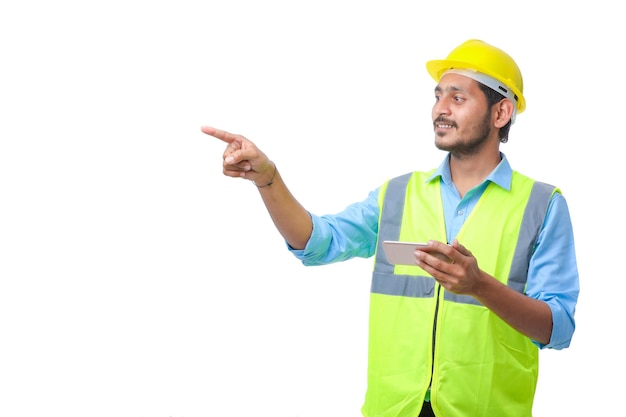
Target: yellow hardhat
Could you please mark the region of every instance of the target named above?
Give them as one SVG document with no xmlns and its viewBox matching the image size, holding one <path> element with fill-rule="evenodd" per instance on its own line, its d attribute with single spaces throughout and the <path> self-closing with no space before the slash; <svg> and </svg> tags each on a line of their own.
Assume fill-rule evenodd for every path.
<svg viewBox="0 0 626 417">
<path fill-rule="evenodd" d="M 457 70 L 466 70 L 475 71 L 495 79 L 497 85 L 491 85 L 486 77 L 473 77 L 516 102 L 517 114 L 525 110 L 526 104 L 523 95 L 523 80 L 519 68 L 513 59 L 502 50 L 480 40 L 473 39 L 465 42 L 454 49 L 445 60 L 430 60 L 426 65 L 429 74 L 438 82 L 445 72 L 452 69 Z"/>
</svg>

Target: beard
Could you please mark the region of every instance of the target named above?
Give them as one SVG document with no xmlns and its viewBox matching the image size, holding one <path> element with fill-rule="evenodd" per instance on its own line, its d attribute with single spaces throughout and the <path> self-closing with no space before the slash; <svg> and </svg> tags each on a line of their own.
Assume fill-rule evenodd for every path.
<svg viewBox="0 0 626 417">
<path fill-rule="evenodd" d="M 485 115 L 480 122 L 471 127 L 471 129 L 466 133 L 461 133 L 455 143 L 445 144 L 438 141 L 438 135 L 435 139 L 435 145 L 438 149 L 449 152 L 458 157 L 476 155 L 488 140 L 491 129 L 490 113 L 486 111 Z M 454 123 L 441 116 L 436 119 L 434 123 L 445 123 L 450 124 L 458 131 L 458 126 Z"/>
</svg>

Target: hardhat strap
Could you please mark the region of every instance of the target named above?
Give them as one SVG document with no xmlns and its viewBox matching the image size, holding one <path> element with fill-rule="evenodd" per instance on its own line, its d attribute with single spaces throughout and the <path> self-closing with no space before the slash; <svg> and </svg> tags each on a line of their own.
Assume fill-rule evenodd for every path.
<svg viewBox="0 0 626 417">
<path fill-rule="evenodd" d="M 498 80 L 492 77 L 474 70 L 468 69 L 451 68 L 443 73 L 445 74 L 452 73 L 462 75 L 473 79 L 483 84 L 506 97 L 507 99 L 511 100 L 514 105 L 513 115 L 511 119 L 513 124 L 517 111 L 517 104 L 518 100 L 516 94 L 508 87 Z"/>
</svg>

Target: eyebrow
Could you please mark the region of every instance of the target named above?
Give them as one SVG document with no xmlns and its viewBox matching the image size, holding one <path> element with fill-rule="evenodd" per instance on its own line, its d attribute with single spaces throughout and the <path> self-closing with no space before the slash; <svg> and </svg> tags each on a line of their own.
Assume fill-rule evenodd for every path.
<svg viewBox="0 0 626 417">
<path fill-rule="evenodd" d="M 464 89 L 456 86 L 450 86 L 446 88 L 446 90 L 456 92 L 466 92 L 468 91 Z M 434 90 L 436 92 L 444 92 L 444 90 L 438 85 L 437 85 Z"/>
</svg>

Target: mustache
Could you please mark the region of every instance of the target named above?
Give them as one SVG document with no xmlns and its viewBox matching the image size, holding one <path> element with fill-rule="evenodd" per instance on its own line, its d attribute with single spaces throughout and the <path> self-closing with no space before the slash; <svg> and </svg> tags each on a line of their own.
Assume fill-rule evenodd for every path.
<svg viewBox="0 0 626 417">
<path fill-rule="evenodd" d="M 442 116 L 438 116 L 433 122 L 434 127 L 437 123 L 441 124 L 445 124 L 450 125 L 455 128 L 457 127 L 456 123 Z"/>
</svg>

